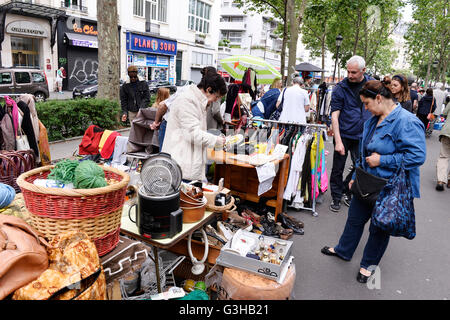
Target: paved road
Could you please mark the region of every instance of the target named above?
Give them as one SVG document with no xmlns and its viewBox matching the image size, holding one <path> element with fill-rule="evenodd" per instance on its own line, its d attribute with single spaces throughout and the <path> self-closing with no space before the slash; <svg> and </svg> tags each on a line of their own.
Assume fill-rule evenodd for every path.
<svg viewBox="0 0 450 320">
<path fill-rule="evenodd" d="M 421 198 L 415 201 L 417 232 L 417 237 L 411 241 L 401 238 L 392 238 L 380 265 L 381 273 L 380 289 L 369 290 L 367 286 L 356 281 L 356 275 L 359 269 L 359 264 L 368 234 L 368 225 L 352 261 L 346 262 L 334 257 L 325 256 L 319 252 L 324 245 L 336 245 L 345 224 L 348 209 L 344 204 L 340 213 L 333 213 L 328 208 L 331 200 L 329 191 L 325 194 L 323 203 L 318 205 L 317 209 L 319 216 L 314 218 L 311 213 L 306 211 L 288 211 L 289 214 L 305 223 L 305 235 L 296 235 L 290 239 L 294 240 L 293 253 L 295 259 L 297 275 L 293 299 L 304 300 L 312 299 L 329 300 L 339 299 L 364 300 L 380 299 L 385 300 L 431 300 L 450 299 L 450 277 L 447 270 L 450 265 L 450 189 L 440 192 L 435 191 L 435 165 L 440 146 L 436 130 L 427 141 L 427 160 L 421 170 Z M 52 160 L 61 159 L 72 154 L 81 140 L 75 140 L 51 145 Z M 326 143 L 326 149 L 330 152 L 327 158 L 327 168 L 330 175 L 332 160 L 332 145 L 331 140 Z"/>
<path fill-rule="evenodd" d="M 295 289 L 295 299 L 342 299 L 363 300 L 382 299 L 386 300 L 405 299 L 411 300 L 450 299 L 450 277 L 447 270 L 450 265 L 450 189 L 440 192 L 435 191 L 436 177 L 436 162 L 440 146 L 436 130 L 427 141 L 427 159 L 421 170 L 421 198 L 415 200 L 417 235 L 415 239 L 411 241 L 401 238 L 391 238 L 389 245 L 379 267 L 381 271 L 380 289 L 369 290 L 367 286 L 356 281 L 356 277 L 363 250 L 368 237 L 368 224 L 356 252 L 349 263 L 334 257 L 328 257 L 319 252 L 324 245 L 335 246 L 345 226 L 348 209 L 344 204 L 340 213 L 333 213 L 328 209 L 331 199 L 329 191 L 326 193 L 324 202 L 318 206 L 319 217 L 314 217 L 305 211 L 301 212 L 289 211 L 289 214 L 305 222 L 305 236 L 294 235 L 295 242 L 294 251 L 297 275 Z M 327 157 L 328 174 L 331 170 L 333 146 L 330 139 L 325 148 L 331 152 Z"/>
</svg>

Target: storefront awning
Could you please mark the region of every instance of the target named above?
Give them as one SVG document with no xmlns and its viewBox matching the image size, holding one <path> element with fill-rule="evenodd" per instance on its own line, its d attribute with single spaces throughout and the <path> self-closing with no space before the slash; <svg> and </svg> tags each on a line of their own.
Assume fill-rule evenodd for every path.
<svg viewBox="0 0 450 320">
<path fill-rule="evenodd" d="M 57 21 L 65 15 L 65 11 L 47 6 L 30 3 L 21 1 L 14 0 L 0 6 L 0 49 L 5 36 L 5 25 L 6 17 L 7 13 L 11 13 L 21 15 L 34 17 L 47 19 L 49 21 L 51 28 L 50 44 L 53 54 L 53 47 L 56 41 L 56 31 Z"/>
<path fill-rule="evenodd" d="M 66 36 L 69 42 L 69 45 L 82 47 L 93 48 L 98 48 L 98 41 L 97 37 L 82 34 L 72 33 L 65 33 Z"/>
<path fill-rule="evenodd" d="M 65 11 L 58 9 L 42 5 L 35 4 L 21 1 L 14 0 L 0 6 L 0 11 L 4 11 L 21 15 L 26 15 L 41 18 L 55 19 L 61 17 L 65 15 Z"/>
</svg>

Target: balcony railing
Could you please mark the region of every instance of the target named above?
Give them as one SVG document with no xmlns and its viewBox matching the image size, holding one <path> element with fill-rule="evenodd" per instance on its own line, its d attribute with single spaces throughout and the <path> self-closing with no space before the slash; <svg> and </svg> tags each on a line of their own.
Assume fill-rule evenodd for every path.
<svg viewBox="0 0 450 320">
<path fill-rule="evenodd" d="M 84 13 L 88 13 L 88 7 L 82 6 L 80 5 L 68 4 L 64 1 L 62 1 L 61 4 L 61 8 L 70 9 L 70 10 L 79 11 Z"/>
</svg>

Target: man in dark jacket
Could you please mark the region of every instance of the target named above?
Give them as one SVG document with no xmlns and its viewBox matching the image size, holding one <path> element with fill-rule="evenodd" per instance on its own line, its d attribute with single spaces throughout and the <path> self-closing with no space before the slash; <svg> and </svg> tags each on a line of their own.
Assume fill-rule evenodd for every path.
<svg viewBox="0 0 450 320">
<path fill-rule="evenodd" d="M 150 94 L 148 84 L 144 81 L 139 81 L 138 76 L 138 70 L 136 66 L 130 66 L 128 69 L 128 74 L 131 81 L 122 85 L 120 92 L 120 96 L 122 112 L 122 121 L 125 122 L 128 118 L 131 124 L 134 119 L 138 113 L 139 109 L 148 107 L 150 102 Z"/>
<path fill-rule="evenodd" d="M 351 198 L 351 194 L 348 188 L 356 162 L 359 157 L 359 140 L 362 135 L 364 122 L 370 118 L 371 114 L 364 106 L 360 98 L 359 92 L 367 81 L 375 79 L 365 75 L 365 60 L 359 56 L 354 56 L 348 60 L 347 65 L 348 76 L 334 87 L 331 102 L 332 127 L 334 136 L 334 144 L 335 148 L 333 158 L 333 164 L 330 179 L 330 186 L 332 198 L 332 202 L 329 209 L 337 213 L 340 209 L 340 204 L 342 196 L 344 195 L 344 203 L 349 206 Z M 343 174 L 347 158 L 348 152 L 350 153 L 353 164 L 353 169 L 343 182 Z"/>
</svg>

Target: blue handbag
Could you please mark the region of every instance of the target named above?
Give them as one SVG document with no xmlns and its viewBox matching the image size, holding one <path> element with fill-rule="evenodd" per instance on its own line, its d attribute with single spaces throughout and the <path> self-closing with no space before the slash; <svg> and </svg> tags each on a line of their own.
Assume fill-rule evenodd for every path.
<svg viewBox="0 0 450 320">
<path fill-rule="evenodd" d="M 390 178 L 388 182 L 382 190 L 375 205 L 372 215 L 372 224 L 388 233 L 392 236 L 399 237 L 403 237 L 410 240 L 414 239 L 416 235 L 414 201 L 411 184 L 403 165 L 402 165 L 396 174 Z"/>
</svg>

